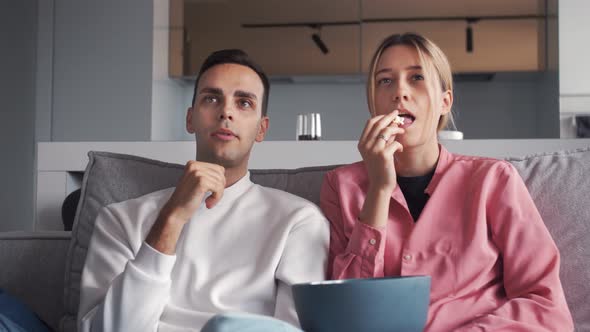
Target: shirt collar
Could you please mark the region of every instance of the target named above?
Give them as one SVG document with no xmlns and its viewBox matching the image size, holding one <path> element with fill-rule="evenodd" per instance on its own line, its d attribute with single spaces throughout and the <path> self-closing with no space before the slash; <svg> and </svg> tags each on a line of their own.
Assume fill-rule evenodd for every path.
<svg viewBox="0 0 590 332">
<path fill-rule="evenodd" d="M 425 194 L 426 193 L 431 196 L 435 189 L 438 184 L 442 178 L 443 173 L 444 173 L 448 166 L 452 161 L 452 155 L 445 147 L 438 143 L 439 147 L 439 157 L 436 168 L 433 176 L 429 184 L 425 190 Z"/>
<path fill-rule="evenodd" d="M 219 203 L 222 203 L 232 201 L 238 197 L 242 194 L 249 188 L 253 185 L 250 179 L 250 173 L 248 170 L 245 175 L 232 185 L 226 188 L 225 188 L 222 199 Z"/>
<path fill-rule="evenodd" d="M 439 149 L 439 156 L 435 170 L 431 180 L 424 192 L 431 196 L 441 179 L 443 174 L 447 167 L 452 161 L 452 155 L 445 147 L 438 143 Z M 398 184 L 393 191 L 391 197 L 395 200 L 399 202 L 407 208 L 407 204 L 404 196 Z"/>
</svg>

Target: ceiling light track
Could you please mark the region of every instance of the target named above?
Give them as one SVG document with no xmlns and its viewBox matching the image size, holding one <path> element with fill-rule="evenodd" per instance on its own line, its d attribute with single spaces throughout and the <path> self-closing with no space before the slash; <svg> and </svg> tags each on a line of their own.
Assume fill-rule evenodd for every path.
<svg viewBox="0 0 590 332">
<path fill-rule="evenodd" d="M 478 22 L 483 20 L 492 21 L 519 20 L 545 20 L 552 16 L 546 15 L 509 15 L 499 16 L 457 16 L 435 17 L 417 17 L 395 18 L 386 18 L 364 19 L 356 21 L 313 22 L 281 23 L 247 24 L 242 24 L 242 28 L 282 28 L 307 27 L 316 30 L 311 37 L 316 46 L 320 49 L 323 54 L 329 54 L 328 48 L 322 39 L 320 33 L 322 27 L 329 26 L 343 26 L 358 25 L 370 23 L 423 22 L 446 22 L 463 21 L 467 23 L 466 32 L 466 53 L 473 53 L 474 48 L 473 33 L 473 25 Z"/>
<path fill-rule="evenodd" d="M 486 20 L 492 21 L 511 20 L 521 20 L 544 19 L 552 17 L 548 15 L 506 15 L 504 16 L 458 16 L 436 17 L 418 17 L 396 18 L 380 18 L 366 19 L 354 21 L 313 22 L 292 22 L 282 23 L 242 24 L 242 28 L 280 28 L 303 27 L 315 27 L 357 25 L 368 23 L 384 23 L 407 22 L 434 22 L 457 21 L 462 21 L 475 20 L 479 21 Z"/>
</svg>

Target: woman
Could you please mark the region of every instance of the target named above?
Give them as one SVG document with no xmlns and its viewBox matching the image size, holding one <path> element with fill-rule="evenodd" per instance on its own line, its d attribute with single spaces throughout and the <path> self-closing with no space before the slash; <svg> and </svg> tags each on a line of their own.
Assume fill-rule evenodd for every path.
<svg viewBox="0 0 590 332">
<path fill-rule="evenodd" d="M 486 158 L 462 156 L 450 153 L 437 142 L 437 131 L 444 128 L 451 113 L 453 93 L 451 68 L 445 55 L 434 43 L 415 33 L 387 37 L 374 54 L 368 78 L 367 96 L 371 117 L 366 124 L 358 144 L 363 161 L 336 169 L 327 174 L 322 186 L 321 207 L 331 223 L 329 277 L 335 279 L 414 275 L 428 275 L 432 276 L 431 299 L 426 330 L 431 331 L 572 331 L 573 325 L 559 278 L 559 253 L 517 171 L 508 162 Z M 397 125 L 396 116 L 403 118 L 403 124 Z"/>
</svg>

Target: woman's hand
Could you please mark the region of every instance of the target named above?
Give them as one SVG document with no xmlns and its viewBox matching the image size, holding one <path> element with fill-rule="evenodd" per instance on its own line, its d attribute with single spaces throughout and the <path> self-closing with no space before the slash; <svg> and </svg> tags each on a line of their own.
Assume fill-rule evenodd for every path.
<svg viewBox="0 0 590 332">
<path fill-rule="evenodd" d="M 396 136 L 405 132 L 405 130 L 398 127 L 394 120 L 399 113 L 396 109 L 395 111 L 386 115 L 378 115 L 368 120 L 358 144 L 358 149 L 363 159 L 366 166 L 370 183 L 370 190 L 377 191 L 387 191 L 390 195 L 397 184 L 394 163 L 394 153 L 398 151 L 403 151 L 403 147 L 400 143 L 396 141 Z"/>
<path fill-rule="evenodd" d="M 392 192 L 397 184 L 394 162 L 394 153 L 398 151 L 403 151 L 403 147 L 400 143 L 396 141 L 396 136 L 405 132 L 405 130 L 398 127 L 394 120 L 398 114 L 397 110 L 392 113 L 385 115 L 376 116 L 368 120 L 358 144 L 358 148 L 362 156 L 366 166 L 370 183 L 363 207 L 358 220 L 372 227 L 381 228 L 385 227 L 388 219 L 389 207 Z"/>
</svg>

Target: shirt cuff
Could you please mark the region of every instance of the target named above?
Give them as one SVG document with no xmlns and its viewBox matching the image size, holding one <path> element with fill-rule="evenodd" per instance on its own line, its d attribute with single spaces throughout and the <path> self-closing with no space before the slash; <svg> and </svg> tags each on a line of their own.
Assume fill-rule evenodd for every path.
<svg viewBox="0 0 590 332">
<path fill-rule="evenodd" d="M 170 275 L 174 266 L 176 259 L 176 255 L 167 255 L 158 251 L 145 242 L 144 241 L 132 263 L 138 270 L 156 279 L 165 280 L 170 279 Z"/>
<path fill-rule="evenodd" d="M 385 233 L 385 228 L 381 229 L 370 226 L 362 222 L 357 221 L 352 232 L 347 249 L 347 251 L 367 259 L 374 259 L 379 253 L 384 251 Z"/>
</svg>

